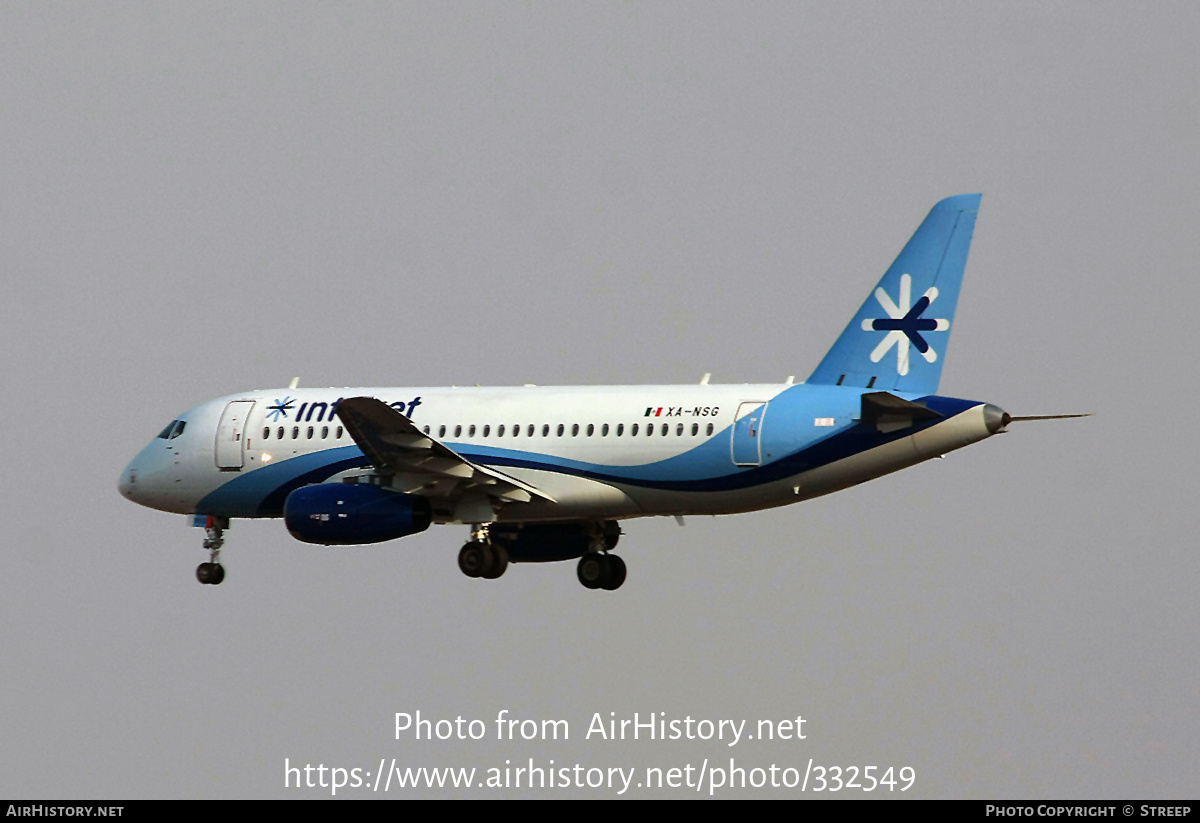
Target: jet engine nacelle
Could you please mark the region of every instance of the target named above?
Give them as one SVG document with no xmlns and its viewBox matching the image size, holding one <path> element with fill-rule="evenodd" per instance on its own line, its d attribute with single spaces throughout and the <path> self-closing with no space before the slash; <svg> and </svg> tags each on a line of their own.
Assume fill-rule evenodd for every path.
<svg viewBox="0 0 1200 823">
<path fill-rule="evenodd" d="M 616 521 L 604 521 L 596 523 L 494 524 L 489 532 L 492 541 L 503 546 L 512 562 L 549 562 L 578 558 L 588 551 L 597 529 L 602 536 L 607 550 L 615 548 L 621 531 Z"/>
<path fill-rule="evenodd" d="M 389 491 L 376 486 L 363 484 L 328 483 L 307 486 L 293 491 L 284 502 L 284 516 L 286 527 L 293 537 L 304 542 L 327 545 L 347 545 L 373 543 L 395 539 L 424 531 L 431 525 L 432 509 L 427 498 Z"/>
</svg>

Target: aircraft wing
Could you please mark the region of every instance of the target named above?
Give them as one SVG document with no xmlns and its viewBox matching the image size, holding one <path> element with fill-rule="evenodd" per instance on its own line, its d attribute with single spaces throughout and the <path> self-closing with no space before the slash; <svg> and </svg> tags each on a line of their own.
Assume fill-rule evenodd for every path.
<svg viewBox="0 0 1200 823">
<path fill-rule="evenodd" d="M 394 488 L 408 493 L 441 498 L 461 497 L 469 492 L 478 492 L 500 503 L 528 502 L 535 498 L 556 502 L 553 498 L 533 486 L 496 470 L 475 464 L 429 435 L 424 434 L 409 418 L 375 398 L 355 397 L 342 400 L 335 411 L 353 439 L 379 472 L 391 475 Z"/>
</svg>

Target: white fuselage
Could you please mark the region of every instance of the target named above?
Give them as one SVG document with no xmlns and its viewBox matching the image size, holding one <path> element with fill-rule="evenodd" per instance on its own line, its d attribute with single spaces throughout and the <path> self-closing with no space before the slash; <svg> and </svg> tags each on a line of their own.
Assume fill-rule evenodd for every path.
<svg viewBox="0 0 1200 823">
<path fill-rule="evenodd" d="M 288 493 L 307 484 L 339 481 L 373 468 L 333 411 L 340 398 L 375 397 L 409 418 L 421 431 L 476 464 L 489 467 L 539 489 L 546 497 L 502 505 L 493 518 L 501 522 L 619 519 L 651 515 L 718 514 L 758 510 L 811 498 L 886 474 L 986 438 L 998 429 L 984 404 L 939 397 L 916 397 L 943 417 L 887 432 L 860 422 L 863 388 L 802 384 L 694 385 L 658 386 L 284 389 L 244 392 L 207 402 L 181 415 L 182 432 L 156 438 L 125 469 L 118 484 L 123 495 L 136 502 L 165 511 L 226 517 L 278 517 Z M 473 522 L 490 519 L 451 501 L 435 502 L 436 522 Z"/>
</svg>

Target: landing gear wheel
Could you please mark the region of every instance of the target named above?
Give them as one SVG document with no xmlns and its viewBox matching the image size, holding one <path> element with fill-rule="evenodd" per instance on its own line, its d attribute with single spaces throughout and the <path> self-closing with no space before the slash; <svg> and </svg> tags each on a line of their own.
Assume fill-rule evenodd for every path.
<svg viewBox="0 0 1200 823">
<path fill-rule="evenodd" d="M 509 561 L 509 557 L 507 551 L 501 546 L 493 544 L 483 544 L 485 548 L 485 553 L 488 557 L 485 570 L 481 576 L 486 579 L 495 579 L 503 575 L 507 568 Z"/>
<path fill-rule="evenodd" d="M 225 576 L 224 570 L 218 561 L 220 549 L 224 542 L 223 533 L 225 528 L 229 526 L 228 518 L 209 515 L 206 522 L 206 537 L 202 547 L 210 552 L 210 561 L 197 566 L 196 575 L 200 583 L 216 585 L 221 583 Z"/>
<path fill-rule="evenodd" d="M 490 579 L 499 578 L 506 570 L 509 562 L 509 557 L 507 552 L 503 547 L 480 541 L 471 541 L 463 546 L 459 553 L 458 562 L 461 571 L 468 577 Z"/>
<path fill-rule="evenodd" d="M 608 566 L 605 556 L 597 553 L 587 553 L 581 558 L 577 567 L 577 576 L 581 584 L 588 589 L 596 589 L 601 587 L 605 579 Z"/>
<path fill-rule="evenodd" d="M 221 583 L 225 576 L 224 568 L 218 563 L 202 563 L 197 567 L 196 576 L 200 583 L 216 585 Z"/>
<path fill-rule="evenodd" d="M 481 577 L 487 565 L 487 558 L 484 548 L 485 544 L 477 542 L 469 542 L 461 548 L 458 558 L 458 564 L 460 569 L 466 576 L 474 578 Z"/>
<path fill-rule="evenodd" d="M 601 588 L 611 591 L 618 589 L 626 579 L 626 566 L 623 560 L 617 555 L 609 554 L 604 556 L 607 568 Z"/>
<path fill-rule="evenodd" d="M 581 584 L 590 589 L 616 590 L 623 584 L 626 578 L 626 566 L 624 562 L 619 556 L 611 554 L 602 554 L 593 552 L 586 554 L 580 559 L 577 569 L 577 575 Z"/>
</svg>

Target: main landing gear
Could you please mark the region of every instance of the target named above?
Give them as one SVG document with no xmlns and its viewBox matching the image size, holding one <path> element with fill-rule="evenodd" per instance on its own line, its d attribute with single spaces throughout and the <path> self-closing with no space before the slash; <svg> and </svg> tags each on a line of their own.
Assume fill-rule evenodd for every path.
<svg viewBox="0 0 1200 823">
<path fill-rule="evenodd" d="M 577 576 L 580 583 L 588 589 L 617 590 L 626 580 L 626 566 L 622 558 L 610 552 L 617 544 L 621 532 L 614 521 L 591 523 L 588 528 L 589 536 L 588 551 L 581 556 L 577 566 Z"/>
<path fill-rule="evenodd" d="M 622 585 L 626 577 L 626 565 L 620 557 L 614 554 L 590 552 L 580 558 L 577 568 L 577 575 L 581 584 L 587 588 L 592 589 L 616 590 Z"/>
<path fill-rule="evenodd" d="M 504 574 L 510 561 L 539 562 L 566 560 L 578 557 L 577 575 L 581 584 L 589 589 L 617 590 L 626 580 L 626 566 L 623 560 L 611 552 L 621 532 L 614 521 L 577 524 L 527 525 L 515 531 L 510 527 L 497 527 L 494 534 L 490 524 L 476 524 L 471 527 L 471 539 L 461 549 L 458 558 L 459 569 L 469 577 L 495 579 Z"/>
<path fill-rule="evenodd" d="M 459 553 L 458 562 L 461 571 L 469 577 L 492 579 L 499 578 L 506 571 L 509 561 L 508 553 L 503 547 L 487 542 L 473 540 L 463 546 Z"/>
<path fill-rule="evenodd" d="M 210 562 L 202 563 L 197 567 L 196 576 L 200 583 L 216 585 L 224 581 L 225 573 L 223 566 L 218 562 L 220 549 L 224 542 L 223 533 L 224 529 L 228 527 L 228 519 L 223 517 L 208 516 L 206 524 L 206 537 L 202 547 L 210 551 Z"/>
<path fill-rule="evenodd" d="M 509 555 L 505 548 L 492 542 L 489 535 L 487 524 L 472 525 L 471 540 L 461 548 L 458 559 L 459 568 L 467 577 L 490 579 L 495 579 L 503 575 L 509 565 Z"/>
</svg>

